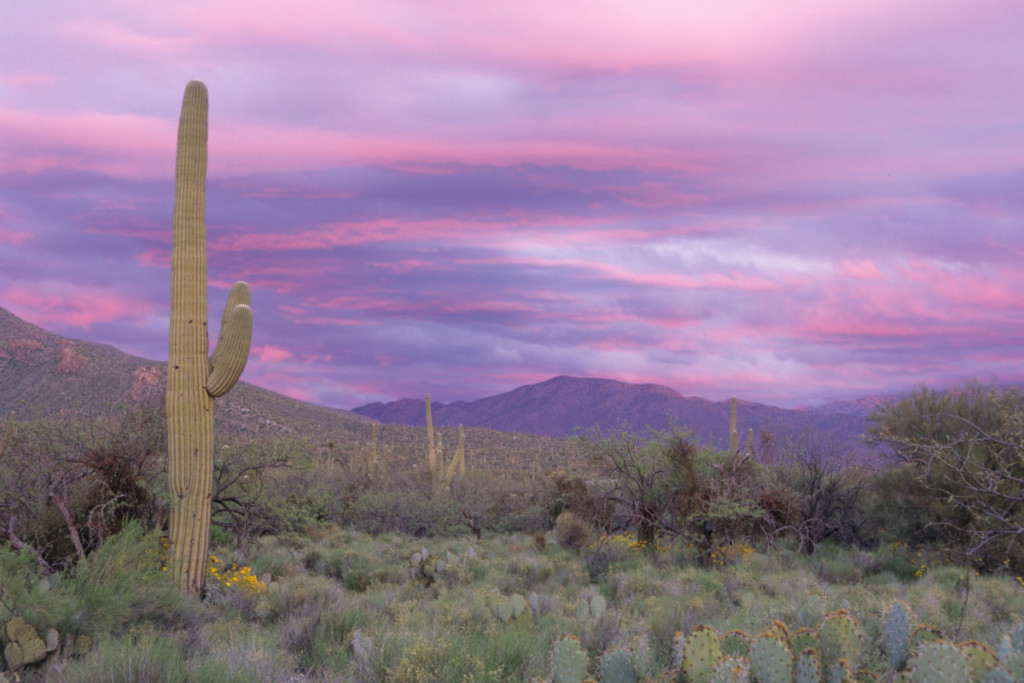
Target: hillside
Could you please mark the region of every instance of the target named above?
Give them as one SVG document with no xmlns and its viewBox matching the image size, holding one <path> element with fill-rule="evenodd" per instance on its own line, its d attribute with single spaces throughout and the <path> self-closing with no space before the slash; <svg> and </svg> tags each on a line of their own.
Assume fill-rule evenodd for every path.
<svg viewBox="0 0 1024 683">
<path fill-rule="evenodd" d="M 470 402 L 432 403 L 433 421 L 438 425 L 464 425 L 558 437 L 584 433 L 596 426 L 607 432 L 625 426 L 633 431 L 642 432 L 647 428 L 662 430 L 674 425 L 691 428 L 703 442 L 723 448 L 728 444 L 730 402 L 714 402 L 699 398 L 683 396 L 675 390 L 655 384 L 630 384 L 613 380 L 559 376 L 543 382 L 520 387 L 508 392 Z M 866 424 L 865 415 L 861 413 L 791 410 L 738 400 L 737 422 L 741 440 L 746 440 L 747 429 L 754 429 L 755 435 L 768 431 L 778 436 L 793 436 L 808 430 L 831 433 L 859 449 L 864 449 L 861 440 Z M 388 403 L 375 403 L 355 408 L 353 412 L 390 424 L 425 425 L 424 399 L 402 399 Z"/>
<path fill-rule="evenodd" d="M 729 403 L 684 396 L 670 388 L 654 384 L 630 384 L 613 380 L 561 376 L 475 401 L 433 402 L 434 425 L 455 427 L 461 423 L 475 435 L 473 441 L 490 444 L 487 449 L 507 455 L 531 442 L 526 451 L 556 454 L 572 447 L 555 443 L 564 437 L 584 434 L 596 426 L 609 433 L 623 426 L 640 433 L 649 427 L 660 430 L 676 425 L 693 429 L 701 441 L 723 449 L 728 443 Z M 61 337 L 31 324 L 0 307 L 0 415 L 22 420 L 49 417 L 75 418 L 97 415 L 126 400 L 137 401 L 162 394 L 165 381 L 165 364 L 132 356 L 109 346 Z M 368 442 L 372 420 L 393 426 L 384 431 L 397 451 L 419 450 L 425 418 L 424 399 L 408 399 L 367 405 L 348 411 L 309 404 L 241 382 L 226 396 L 215 402 L 218 430 L 223 436 L 243 438 L 298 435 L 322 444 L 333 443 L 347 451 Z M 809 430 L 833 435 L 859 452 L 867 452 L 861 441 L 868 403 L 813 410 L 787 410 L 757 403 L 738 401 L 738 430 L 743 441 L 748 429 L 785 438 Z"/>
<path fill-rule="evenodd" d="M 129 355 L 109 346 L 64 338 L 37 327 L 0 308 L 0 415 L 20 420 L 54 417 L 74 418 L 98 415 L 127 400 L 139 402 L 163 394 L 166 375 L 165 364 Z M 290 434 L 343 436 L 368 429 L 369 419 L 346 411 L 307 404 L 240 381 L 233 390 L 214 403 L 218 428 L 238 436 L 278 436 Z"/>
<path fill-rule="evenodd" d="M 61 337 L 29 323 L 0 307 L 0 416 L 17 420 L 88 418 L 106 413 L 124 402 L 141 402 L 162 398 L 166 377 L 165 364 L 126 354 L 110 346 Z M 298 436 L 344 463 L 370 443 L 373 419 L 348 411 L 305 403 L 240 381 L 227 395 L 214 402 L 218 439 L 270 439 Z M 467 457 L 493 462 L 515 463 L 520 466 L 533 462 L 564 467 L 580 458 L 579 443 L 569 440 L 480 428 L 467 430 Z M 426 436 L 423 427 L 395 425 L 379 429 L 380 445 L 400 461 L 411 463 L 426 453 Z M 438 431 L 447 444 L 457 443 L 455 429 Z"/>
</svg>

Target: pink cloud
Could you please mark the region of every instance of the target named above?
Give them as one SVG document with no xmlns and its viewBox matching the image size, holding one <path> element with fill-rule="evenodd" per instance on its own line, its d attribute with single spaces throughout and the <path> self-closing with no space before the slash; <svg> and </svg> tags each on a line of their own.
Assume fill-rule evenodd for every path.
<svg viewBox="0 0 1024 683">
<path fill-rule="evenodd" d="M 884 276 L 873 261 L 869 259 L 852 260 L 848 259 L 840 260 L 836 265 L 837 271 L 842 275 L 853 279 L 864 280 L 884 280 Z"/>
<path fill-rule="evenodd" d="M 0 226 L 0 244 L 4 244 L 14 246 L 19 246 L 28 242 L 32 237 L 31 232 L 10 229 Z M 0 207 L 0 218 L 4 218 L 4 211 Z"/>
<path fill-rule="evenodd" d="M 252 348 L 252 353 L 259 358 L 260 362 L 273 363 L 278 363 L 293 359 L 295 354 L 281 347 L 272 345 L 264 345 Z"/>
<path fill-rule="evenodd" d="M 12 73 L 0 74 L 0 83 L 11 88 L 23 88 L 53 86 L 59 80 L 54 74 L 41 72 L 14 72 Z"/>
<path fill-rule="evenodd" d="M 0 160 L 7 171 L 19 170 L 30 174 L 53 168 L 97 171 L 121 178 L 142 178 L 167 177 L 173 174 L 173 165 L 176 123 L 169 119 L 160 119 L 132 114 L 67 113 L 61 114 L 22 111 L 0 107 L 0 135 L 11 142 L 5 152 L 0 152 Z"/>
<path fill-rule="evenodd" d="M 92 287 L 83 287 L 70 292 L 58 292 L 46 287 L 30 288 L 18 285 L 10 285 L 0 291 L 0 301 L 16 314 L 38 325 L 55 325 L 87 328 L 94 324 L 124 319 L 137 319 L 153 313 L 154 309 L 150 302 L 139 299 L 126 299 L 120 294 Z"/>
</svg>

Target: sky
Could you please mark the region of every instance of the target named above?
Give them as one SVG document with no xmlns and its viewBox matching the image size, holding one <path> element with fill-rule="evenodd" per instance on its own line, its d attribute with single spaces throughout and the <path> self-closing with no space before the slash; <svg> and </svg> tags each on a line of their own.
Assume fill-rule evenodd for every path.
<svg viewBox="0 0 1024 683">
<path fill-rule="evenodd" d="M 158 360 L 167 359 L 171 221 L 177 119 L 186 82 L 201 79 L 210 89 L 209 172 L 207 186 L 208 288 L 213 339 L 230 283 L 245 279 L 253 288 L 254 334 L 244 380 L 302 400 L 343 408 L 429 393 L 435 401 L 474 400 L 562 374 L 663 384 L 693 397 L 745 399 L 789 408 L 968 379 L 1024 382 L 1024 4 L 1013 0 L 629 0 L 377 0 L 277 1 L 5 0 L 0 7 L 0 306 L 47 330 Z"/>
</svg>

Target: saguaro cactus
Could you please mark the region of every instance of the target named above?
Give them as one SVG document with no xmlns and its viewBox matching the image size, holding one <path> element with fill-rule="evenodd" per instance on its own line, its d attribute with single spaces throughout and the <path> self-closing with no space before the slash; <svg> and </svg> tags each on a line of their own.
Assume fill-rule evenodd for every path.
<svg viewBox="0 0 1024 683">
<path fill-rule="evenodd" d="M 206 282 L 205 195 L 208 125 L 208 96 L 205 84 L 193 80 L 186 87 L 179 121 L 172 228 L 171 307 L 166 402 L 168 433 L 168 474 L 171 499 L 169 566 L 183 593 L 197 595 L 202 591 L 209 546 L 213 467 L 213 400 L 233 387 L 247 362 L 252 330 L 249 286 L 239 281 L 231 289 L 223 316 L 219 339 L 212 356 L 208 358 L 208 335 Z"/>
<path fill-rule="evenodd" d="M 739 447 L 739 438 L 737 428 L 737 399 L 733 397 L 730 403 L 729 441 L 729 452 L 734 455 L 738 453 Z"/>
<path fill-rule="evenodd" d="M 431 477 L 431 488 L 433 495 L 437 495 L 441 485 L 443 462 L 442 456 L 439 452 L 435 442 L 432 416 L 430 395 L 427 393 L 425 399 L 425 408 L 428 446 L 428 465 Z"/>
</svg>

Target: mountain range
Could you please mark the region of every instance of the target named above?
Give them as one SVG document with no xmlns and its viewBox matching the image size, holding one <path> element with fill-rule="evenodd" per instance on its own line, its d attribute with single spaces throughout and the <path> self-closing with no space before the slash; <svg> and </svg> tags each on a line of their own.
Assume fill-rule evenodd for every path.
<svg viewBox="0 0 1024 683">
<path fill-rule="evenodd" d="M 685 396 L 670 388 L 655 384 L 632 384 L 607 379 L 560 376 L 483 399 L 432 404 L 434 424 L 552 437 L 583 435 L 599 427 L 606 435 L 624 428 L 641 434 L 648 428 L 663 430 L 676 426 L 692 429 L 702 442 L 724 449 L 729 437 L 729 401 L 717 402 Z M 0 307 L 0 415 L 20 419 L 93 415 L 126 399 L 137 400 L 162 394 L 166 373 L 164 364 L 132 356 L 109 346 L 61 337 L 31 324 Z M 235 435 L 270 436 L 291 434 L 320 435 L 344 439 L 346 435 L 364 434 L 373 419 L 387 425 L 425 426 L 425 400 L 408 398 L 386 403 L 373 403 L 349 411 L 305 403 L 240 381 L 231 392 L 214 403 L 219 427 Z M 738 427 L 742 442 L 750 428 L 758 437 L 767 431 L 777 436 L 796 435 L 810 430 L 832 435 L 860 450 L 867 416 L 878 397 L 832 404 L 811 410 L 789 410 L 742 400 L 737 401 Z"/>
<path fill-rule="evenodd" d="M 724 449 L 728 444 L 730 401 L 714 402 L 695 397 L 687 397 L 668 387 L 655 384 L 632 384 L 608 379 L 560 376 L 475 401 L 431 402 L 432 418 L 435 425 L 461 425 L 558 437 L 587 434 L 596 428 L 606 435 L 625 429 L 637 433 L 644 433 L 647 429 L 666 430 L 676 426 L 692 430 L 703 443 Z M 752 428 L 757 438 L 764 432 L 787 437 L 809 432 L 828 433 L 861 450 L 862 437 L 873 402 L 837 402 L 817 410 L 790 410 L 748 401 L 737 400 L 737 430 L 743 443 Z M 374 403 L 354 408 L 353 412 L 387 424 L 425 425 L 425 400 L 407 398 L 387 403 Z"/>
</svg>

